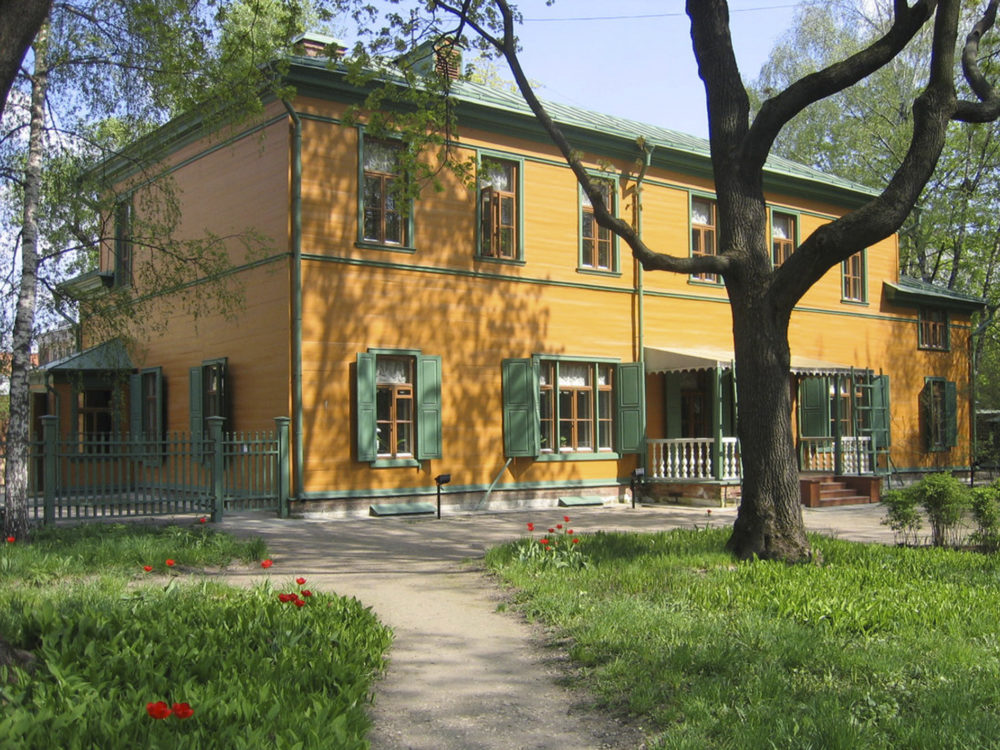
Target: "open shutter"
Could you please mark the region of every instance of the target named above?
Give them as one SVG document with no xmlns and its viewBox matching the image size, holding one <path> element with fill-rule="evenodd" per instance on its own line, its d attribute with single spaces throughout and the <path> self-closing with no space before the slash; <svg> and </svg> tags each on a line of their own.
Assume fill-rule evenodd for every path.
<svg viewBox="0 0 1000 750">
<path fill-rule="evenodd" d="M 534 457 L 540 454 L 539 421 L 537 403 L 537 384 L 531 359 L 509 359 L 502 362 L 504 452 L 507 457 L 529 456 Z"/>
<path fill-rule="evenodd" d="M 945 384 L 945 443 L 947 447 L 953 447 L 957 446 L 957 390 L 956 383 L 952 381 L 946 381 Z"/>
<path fill-rule="evenodd" d="M 417 381 L 416 385 L 417 409 L 417 437 L 416 456 L 418 460 L 435 459 L 442 458 L 441 369 L 441 357 L 434 355 L 422 355 L 417 357 Z"/>
<path fill-rule="evenodd" d="M 358 461 L 376 461 L 377 451 L 376 428 L 376 392 L 375 355 L 370 353 L 357 353 L 356 378 L 357 445 Z"/>
<path fill-rule="evenodd" d="M 878 375 L 871 378 L 871 433 L 877 450 L 883 450 L 891 447 L 890 410 L 889 375 Z"/>
<path fill-rule="evenodd" d="M 615 415 L 616 447 L 620 454 L 642 453 L 645 447 L 644 432 L 644 371 L 642 363 L 622 363 L 616 366 L 615 399 L 616 411 Z"/>
<path fill-rule="evenodd" d="M 485 256 L 494 256 L 494 237 L 497 227 L 497 213 L 499 208 L 494 189 L 490 187 L 485 187 L 480 190 L 480 255 Z"/>
<path fill-rule="evenodd" d="M 924 387 L 921 389 L 919 397 L 919 418 L 922 429 L 922 441 L 924 449 L 929 451 L 934 449 L 933 440 L 933 381 L 929 379 L 925 379 Z"/>
<path fill-rule="evenodd" d="M 827 378 L 821 377 L 806 377 L 800 381 L 799 390 L 799 433 L 801 437 L 830 437 L 829 390 L 829 384 Z"/>
</svg>

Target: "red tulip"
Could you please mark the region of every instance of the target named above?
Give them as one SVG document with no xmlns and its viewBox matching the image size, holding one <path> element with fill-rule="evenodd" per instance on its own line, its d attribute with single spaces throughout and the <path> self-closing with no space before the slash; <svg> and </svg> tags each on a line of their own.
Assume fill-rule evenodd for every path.
<svg viewBox="0 0 1000 750">
<path fill-rule="evenodd" d="M 278 595 L 279 601 L 283 603 L 287 603 L 295 600 L 298 597 L 292 593 L 282 593 Z"/>
<path fill-rule="evenodd" d="M 549 540 L 547 538 L 543 538 L 539 540 L 539 543 L 543 545 L 547 545 L 549 544 Z"/>
<path fill-rule="evenodd" d="M 563 520 L 568 523 L 570 521 L 570 517 L 568 516 L 563 516 Z"/>
<path fill-rule="evenodd" d="M 298 585 L 302 585 L 306 583 L 306 579 L 304 577 L 300 577 L 295 580 Z"/>
<path fill-rule="evenodd" d="M 533 522 L 528 522 L 527 525 L 528 530 L 530 531 L 534 531 L 534 526 Z"/>
<path fill-rule="evenodd" d="M 312 592 L 308 589 L 304 589 L 301 593 L 303 597 L 308 597 L 312 596 Z"/>
<path fill-rule="evenodd" d="M 12 544 L 16 541 L 16 537 L 14 536 L 8 536 L 6 539 L 7 543 L 11 543 Z"/>
<path fill-rule="evenodd" d="M 578 544 L 580 540 L 577 538 L 575 538 L 571 540 L 573 544 Z"/>
<path fill-rule="evenodd" d="M 155 719 L 165 719 L 173 712 L 164 701 L 148 702 L 146 708 L 148 715 Z"/>
<path fill-rule="evenodd" d="M 151 572 L 153 569 L 153 567 L 149 565 L 145 565 L 144 564 L 143 569 L 145 572 Z"/>
<path fill-rule="evenodd" d="M 297 598 L 293 602 L 297 607 L 301 607 L 305 605 L 305 601 L 301 599 Z"/>
<path fill-rule="evenodd" d="M 261 567 L 267 569 L 265 568 L 269 568 L 273 565 L 273 561 L 270 559 L 266 559 L 262 561 L 261 562 Z"/>
<path fill-rule="evenodd" d="M 174 715 L 179 719 L 184 719 L 189 718 L 194 714 L 193 710 L 187 702 L 180 703 L 173 703 L 172 707 Z"/>
<path fill-rule="evenodd" d="M 204 524 L 207 522 L 207 518 L 203 516 L 199 518 L 199 523 Z"/>
<path fill-rule="evenodd" d="M 175 561 L 172 559 L 168 559 L 164 562 L 168 567 L 172 567 L 175 565 Z"/>
</svg>

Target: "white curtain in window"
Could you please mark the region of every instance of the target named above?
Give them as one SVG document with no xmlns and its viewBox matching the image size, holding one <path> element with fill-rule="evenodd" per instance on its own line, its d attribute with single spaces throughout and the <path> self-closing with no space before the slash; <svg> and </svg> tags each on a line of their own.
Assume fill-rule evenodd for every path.
<svg viewBox="0 0 1000 750">
<path fill-rule="evenodd" d="M 396 147 L 378 141 L 366 140 L 364 144 L 364 167 L 366 171 L 371 171 L 392 174 L 396 173 Z"/>
<path fill-rule="evenodd" d="M 568 386 L 581 387 L 590 385 L 590 368 L 587 364 L 581 363 L 562 363 L 559 368 L 559 386 Z"/>
<path fill-rule="evenodd" d="M 376 382 L 380 384 L 404 384 L 408 382 L 408 370 L 407 363 L 403 360 L 396 358 L 390 358 L 376 357 Z"/>
<path fill-rule="evenodd" d="M 704 225 L 712 225 L 711 206 L 707 201 L 699 200 L 692 200 L 691 205 L 691 215 L 692 223 Z"/>
</svg>

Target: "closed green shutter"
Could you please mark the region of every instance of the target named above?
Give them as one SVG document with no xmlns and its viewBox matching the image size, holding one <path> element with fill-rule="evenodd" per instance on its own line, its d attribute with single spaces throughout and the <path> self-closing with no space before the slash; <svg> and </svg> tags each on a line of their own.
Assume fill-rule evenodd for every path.
<svg viewBox="0 0 1000 750">
<path fill-rule="evenodd" d="M 134 446 L 141 444 L 142 432 L 142 376 L 139 374 L 133 374 L 129 376 L 130 396 L 129 404 L 130 420 L 130 432 L 131 440 Z"/>
<path fill-rule="evenodd" d="M 356 378 L 357 452 L 359 461 L 375 461 L 377 454 L 376 427 L 376 392 L 375 355 L 370 353 L 357 353 Z"/>
<path fill-rule="evenodd" d="M 801 437 L 830 437 L 829 390 L 829 384 L 827 379 L 823 377 L 806 377 L 800 381 L 799 390 L 799 433 Z"/>
<path fill-rule="evenodd" d="M 442 421 L 441 398 L 441 357 L 434 355 L 422 355 L 417 357 L 417 381 L 416 385 L 417 407 L 417 425 L 418 435 L 416 455 L 418 460 L 435 459 L 442 459 Z"/>
<path fill-rule="evenodd" d="M 202 458 L 203 452 L 204 429 L 203 410 L 203 389 L 202 368 L 198 366 L 189 369 L 189 421 L 193 452 L 198 459 Z"/>
<path fill-rule="evenodd" d="M 645 447 L 644 422 L 645 413 L 644 406 L 644 371 L 642 363 L 622 363 L 616 366 L 615 400 L 616 410 L 615 416 L 616 448 L 620 454 L 642 453 Z"/>
<path fill-rule="evenodd" d="M 945 444 L 948 448 L 957 446 L 957 390 L 956 383 L 952 381 L 945 381 L 945 428 L 946 432 L 945 437 Z"/>
<path fill-rule="evenodd" d="M 530 456 L 538 456 L 540 452 L 537 394 L 538 388 L 531 359 L 507 359 L 502 365 L 504 452 L 507 457 Z"/>
<path fill-rule="evenodd" d="M 871 434 L 875 442 L 875 450 L 884 450 L 891 446 L 889 375 L 884 375 L 872 376 L 871 401 Z"/>
</svg>

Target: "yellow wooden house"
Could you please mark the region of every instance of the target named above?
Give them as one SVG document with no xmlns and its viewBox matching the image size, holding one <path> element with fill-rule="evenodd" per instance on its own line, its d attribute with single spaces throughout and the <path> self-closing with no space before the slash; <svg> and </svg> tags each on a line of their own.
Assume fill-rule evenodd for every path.
<svg viewBox="0 0 1000 750">
<path fill-rule="evenodd" d="M 182 197 L 183 232 L 225 234 L 251 226 L 270 241 L 266 257 L 233 257 L 246 292 L 246 307 L 236 319 L 174 317 L 163 333 L 128 350 L 143 406 L 131 424 L 145 431 L 203 430 L 208 416 L 223 416 L 226 429 L 263 430 L 278 416 L 291 417 L 291 495 L 298 509 L 349 513 L 423 506 L 436 492 L 435 478 L 450 474 L 446 502 L 472 509 L 502 504 L 605 502 L 621 500 L 639 472 L 646 497 L 715 503 L 738 499 L 740 467 L 730 313 L 724 287 L 716 277 L 643 272 L 616 238 L 599 228 L 569 168 L 516 94 L 457 80 L 453 88 L 460 126 L 451 146 L 477 164 L 474 186 L 444 172 L 442 191 L 427 190 L 404 212 L 391 196 L 399 141 L 369 137 L 363 124 L 344 124 L 345 112 L 362 94 L 323 58 L 306 55 L 292 59 L 287 78 L 298 92 L 293 101 L 270 101 L 257 121 L 221 139 L 185 117 L 154 135 L 169 146 L 169 172 Z M 802 298 L 791 320 L 792 390 L 804 500 L 836 494 L 819 479 L 841 477 L 841 495 L 877 499 L 878 477 L 936 470 L 968 470 L 971 440 L 969 373 L 970 318 L 982 302 L 899 276 L 897 239 L 892 236 L 834 268 Z M 715 202 L 708 142 L 669 130 L 556 104 L 549 109 L 604 187 L 616 214 L 634 224 L 650 247 L 670 253 L 715 253 Z M 781 263 L 813 229 L 870 199 L 866 188 L 780 159 L 770 160 L 765 178 L 774 263 Z M 145 260 L 123 231 L 102 253 L 100 278 L 107 284 L 129 284 L 131 269 Z M 104 167 L 118 184 L 129 184 L 129 163 L 124 160 Z M 642 182 L 637 182 L 638 137 L 651 149 Z M 140 206 L 140 188 L 119 209 L 122 223 Z M 64 430 L 78 425 L 66 414 Z"/>
</svg>

